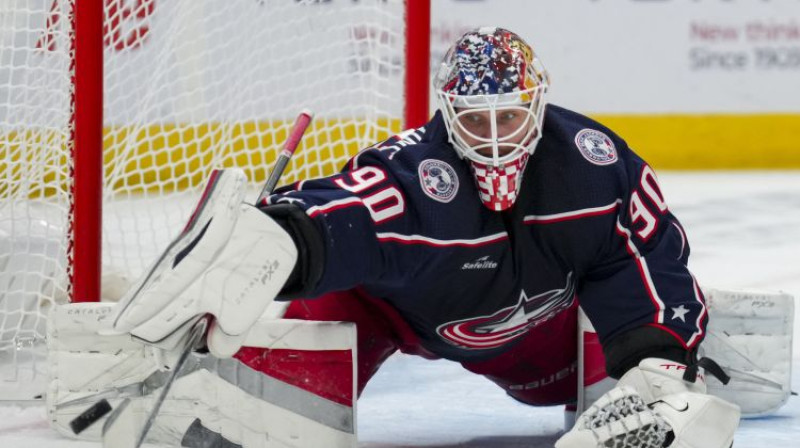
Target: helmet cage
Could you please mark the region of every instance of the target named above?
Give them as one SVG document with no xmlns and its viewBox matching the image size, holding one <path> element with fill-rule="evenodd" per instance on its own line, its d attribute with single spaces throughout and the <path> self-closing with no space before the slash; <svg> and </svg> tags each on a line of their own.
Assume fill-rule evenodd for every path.
<svg viewBox="0 0 800 448">
<path fill-rule="evenodd" d="M 457 95 L 439 90 L 437 93 L 449 139 L 461 157 L 476 162 L 497 167 L 517 159 L 524 153 L 532 154 L 542 134 L 545 102 L 544 97 L 548 85 L 544 84 L 523 90 L 506 94 L 482 95 Z M 464 125 L 461 118 L 469 114 L 483 111 L 489 112 L 491 132 L 488 137 L 475 134 Z M 497 116 L 504 111 L 522 111 L 525 115 L 525 119 L 517 128 L 504 135 L 498 135 Z M 480 154 L 490 148 L 491 156 Z M 477 143 L 470 144 L 465 140 L 465 136 Z M 518 137 L 524 131 L 524 137 Z"/>
</svg>

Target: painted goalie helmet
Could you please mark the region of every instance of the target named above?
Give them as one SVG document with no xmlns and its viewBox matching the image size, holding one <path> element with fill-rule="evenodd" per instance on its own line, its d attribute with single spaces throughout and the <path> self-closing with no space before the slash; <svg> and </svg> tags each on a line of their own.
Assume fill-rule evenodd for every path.
<svg viewBox="0 0 800 448">
<path fill-rule="evenodd" d="M 529 45 L 516 34 L 505 29 L 492 27 L 473 30 L 462 36 L 447 53 L 433 82 L 450 141 L 461 157 L 469 161 L 482 202 L 491 210 L 500 211 L 510 208 L 516 199 L 527 162 L 542 135 L 546 93 L 549 86 L 549 76 Z"/>
</svg>

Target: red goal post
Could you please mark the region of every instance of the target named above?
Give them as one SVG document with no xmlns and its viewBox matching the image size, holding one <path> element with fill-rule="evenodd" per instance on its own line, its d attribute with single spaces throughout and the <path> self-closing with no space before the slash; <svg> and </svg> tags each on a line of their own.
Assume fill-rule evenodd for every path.
<svg viewBox="0 0 800 448">
<path fill-rule="evenodd" d="M 423 124 L 428 118 L 430 0 L 126 0 L 8 0 L 0 14 L 0 215 L 0 394 L 0 400 L 30 396 L 23 386 L 41 380 L 43 354 L 33 348 L 44 346 L 46 314 L 54 303 L 104 300 L 121 294 L 182 226 L 210 170 L 236 166 L 244 169 L 255 189 L 263 183 L 299 110 L 311 108 L 317 116 L 283 178 L 285 183 L 334 173 L 356 151 L 402 130 Z"/>
</svg>

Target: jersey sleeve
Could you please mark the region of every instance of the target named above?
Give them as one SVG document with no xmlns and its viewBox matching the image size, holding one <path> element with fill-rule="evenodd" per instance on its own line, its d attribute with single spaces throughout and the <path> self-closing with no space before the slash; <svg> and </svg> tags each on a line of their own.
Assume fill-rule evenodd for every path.
<svg viewBox="0 0 800 448">
<path fill-rule="evenodd" d="M 620 196 L 618 212 L 606 233 L 606 242 L 586 275 L 578 294 L 580 304 L 594 325 L 606 353 L 607 364 L 622 363 L 625 358 L 649 356 L 675 350 L 693 353 L 695 348 L 704 337 L 707 315 L 705 300 L 696 281 L 687 266 L 690 249 L 682 226 L 669 210 L 653 170 L 635 154 L 625 148 L 619 169 L 623 187 Z"/>
<path fill-rule="evenodd" d="M 326 292 L 348 289 L 357 285 L 399 282 L 404 281 L 402 270 L 393 268 L 398 263 L 397 254 L 390 254 L 386 244 L 381 244 L 382 235 L 400 231 L 405 233 L 414 223 L 407 213 L 408 204 L 402 179 L 409 178 L 403 171 L 402 163 L 395 163 L 377 147 L 360 152 L 356 159 L 350 161 L 342 173 L 328 177 L 305 181 L 280 189 L 268 199 L 268 204 L 290 203 L 300 207 L 314 222 L 324 241 L 324 264 L 321 277 L 315 287 L 309 289 L 313 298 Z"/>
</svg>

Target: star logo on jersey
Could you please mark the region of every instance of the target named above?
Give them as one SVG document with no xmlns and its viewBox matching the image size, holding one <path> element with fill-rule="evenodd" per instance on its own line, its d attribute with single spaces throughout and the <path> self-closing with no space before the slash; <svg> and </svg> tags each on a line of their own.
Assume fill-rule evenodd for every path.
<svg viewBox="0 0 800 448">
<path fill-rule="evenodd" d="M 450 344 L 469 349 L 491 349 L 500 347 L 513 341 L 526 334 L 528 330 L 560 313 L 571 306 L 574 300 L 575 288 L 572 271 L 567 276 L 565 288 L 555 289 L 530 297 L 522 290 L 516 305 L 499 310 L 491 315 L 472 318 L 451 322 L 441 325 L 437 329 L 437 334 Z"/>
<path fill-rule="evenodd" d="M 459 185 L 458 178 L 454 169 L 448 163 L 435 159 L 428 159 L 421 162 L 418 169 L 419 177 L 422 189 L 426 195 L 439 202 L 446 203 L 450 202 L 457 194 Z"/>
<path fill-rule="evenodd" d="M 680 319 L 681 321 L 685 323 L 686 322 L 685 317 L 685 316 L 690 310 L 685 308 L 683 304 L 678 307 L 673 307 L 671 308 L 674 314 L 673 315 L 672 320 Z"/>
<path fill-rule="evenodd" d="M 603 132 L 593 129 L 586 128 L 578 132 L 575 138 L 575 142 L 582 155 L 590 162 L 597 165 L 607 165 L 612 164 L 617 161 L 617 154 L 615 146 L 612 140 Z"/>
</svg>

